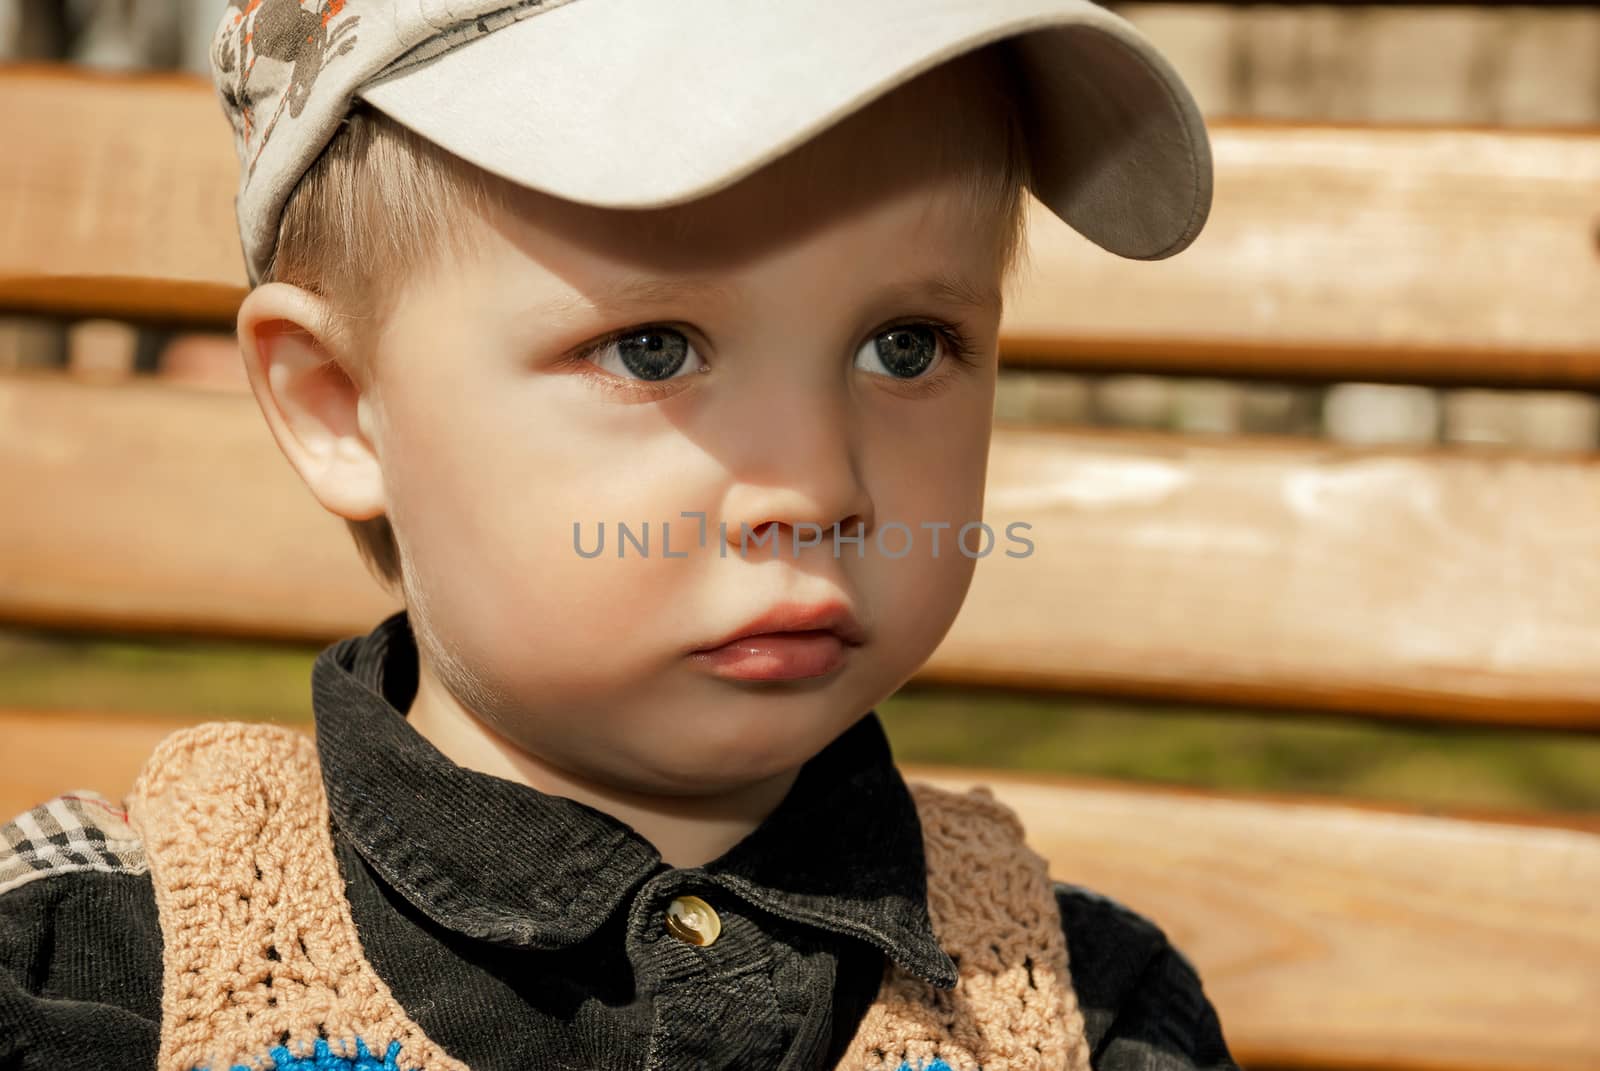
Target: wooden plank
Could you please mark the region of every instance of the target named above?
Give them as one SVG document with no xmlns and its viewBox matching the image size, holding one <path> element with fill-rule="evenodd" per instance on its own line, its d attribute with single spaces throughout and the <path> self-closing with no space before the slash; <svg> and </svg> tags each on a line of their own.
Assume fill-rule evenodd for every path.
<svg viewBox="0 0 1600 1071">
<path fill-rule="evenodd" d="M 0 619 L 58 627 L 289 639 L 327 639 L 362 631 L 400 605 L 367 574 L 341 519 L 321 509 L 279 451 L 251 394 L 179 387 L 143 380 L 114 385 L 81 383 L 54 376 L 0 377 L 0 500 L 13 506 L 0 523 Z"/>
<path fill-rule="evenodd" d="M 1584 1013 L 1600 995 L 1600 833 L 1516 826 L 1336 805 L 1164 791 L 973 771 L 961 774 L 914 769 L 906 773 L 952 787 L 989 782 L 999 799 L 1016 809 L 1055 876 L 1107 893 L 1155 920 L 1197 966 L 1236 1057 L 1245 1067 L 1495 1071 L 1600 1068 L 1600 1021 Z"/>
<path fill-rule="evenodd" d="M 0 734 L 6 742 L 7 766 L 4 780 L 0 782 L 0 822 L 57 794 L 87 789 L 119 801 L 130 788 L 145 758 L 166 734 L 199 721 L 140 714 L 79 711 L 34 711 L 0 710 Z"/>
<path fill-rule="evenodd" d="M 1298 126 L 1236 121 L 1214 127 L 1217 186 L 1212 216 L 1193 248 L 1164 262 L 1142 263 L 1102 255 L 1036 204 L 1032 229 L 1032 270 L 1009 302 L 1004 333 L 1008 362 L 1080 369 L 1280 378 L 1593 388 L 1600 381 L 1600 212 L 1592 193 L 1600 184 L 1600 133 L 1390 127 Z"/>
<path fill-rule="evenodd" d="M 1245 1066 L 1412 1071 L 1594 1071 L 1600 1067 L 1600 1019 L 1584 1014 L 1600 997 L 1600 834 L 1593 829 L 1522 825 L 1347 805 L 1325 800 L 1233 796 L 1011 774 L 912 766 L 906 777 L 960 789 L 982 783 L 1018 812 L 1053 875 L 1112 896 L 1156 921 L 1198 968 L 1235 1055 Z M 120 799 L 155 742 L 185 721 L 111 715 L 0 711 L 12 774 L 0 788 L 0 818 L 64 791 L 86 787 Z"/>
<path fill-rule="evenodd" d="M 1215 440 L 1155 435 L 1000 429 L 992 448 L 985 521 L 998 535 L 996 550 L 979 562 L 967 602 L 925 675 L 939 680 L 1021 684 L 1076 691 L 1536 724 L 1600 727 L 1600 565 L 1590 549 L 1600 526 L 1600 468 L 1592 457 L 1351 447 L 1293 440 Z M 1032 553 L 1002 537 L 1012 523 L 1031 523 Z"/>
<path fill-rule="evenodd" d="M 1033 269 L 1015 289 L 1002 330 L 1007 362 L 1022 365 L 1286 378 L 1400 380 L 1433 383 L 1567 387 L 1600 385 L 1600 218 L 1591 193 L 1600 183 L 1600 132 L 1296 125 L 1219 120 L 1212 124 L 1217 193 L 1211 221 L 1193 248 L 1167 261 L 1144 264 L 1106 255 L 1035 205 Z M 231 208 L 236 166 L 219 107 L 202 79 L 176 76 L 69 76 L 54 68 L 0 68 L 0 143 L 30 147 L 0 158 L 0 309 L 184 319 L 228 326 L 245 287 Z"/>
<path fill-rule="evenodd" d="M 930 680 L 1529 725 L 1600 728 L 1600 484 L 1600 462 L 1588 457 L 1358 448 L 1298 441 L 1221 441 L 1162 436 L 1000 428 L 992 447 L 985 522 L 995 534 L 956 623 L 920 676 Z M 235 635 L 323 641 L 364 632 L 399 604 L 368 577 L 340 520 L 318 506 L 275 446 L 251 396 L 142 383 L 108 387 L 43 376 L 0 377 L 0 500 L 18 505 L 0 522 L 0 620 L 72 628 Z M 973 556 L 984 550 L 976 530 L 964 545 Z"/>
<path fill-rule="evenodd" d="M 1505 19 L 1493 8 L 1480 5 L 1424 10 L 1409 7 L 1387 10 L 1362 7 L 1289 7 L 1273 5 L 1241 8 L 1238 62 L 1241 114 L 1292 120 L 1490 122 L 1497 71 L 1486 50 L 1495 33 L 1506 36 Z"/>
<path fill-rule="evenodd" d="M 1515 124 L 1536 122 L 1600 125 L 1600 65 L 1593 60 L 1600 52 L 1600 11 L 1589 5 L 1580 9 L 1508 7 L 1502 11 L 1506 32 L 1496 44 L 1504 50 L 1496 96 L 1497 121 Z"/>
<path fill-rule="evenodd" d="M 0 144 L 22 148 L 0 154 L 0 308 L 26 312 L 171 320 L 230 327 L 245 288 L 243 261 L 231 206 L 238 170 L 227 121 L 208 81 L 199 76 L 162 73 L 89 73 L 80 69 L 35 64 L 0 67 Z"/>
</svg>

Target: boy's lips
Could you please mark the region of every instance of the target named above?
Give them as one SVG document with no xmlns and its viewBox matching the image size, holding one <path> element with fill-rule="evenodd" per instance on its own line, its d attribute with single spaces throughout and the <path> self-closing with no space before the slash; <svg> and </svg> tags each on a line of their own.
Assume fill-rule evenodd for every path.
<svg viewBox="0 0 1600 1071">
<path fill-rule="evenodd" d="M 866 632 L 845 603 L 834 601 L 820 604 L 780 604 L 713 644 L 690 651 L 689 658 L 723 677 L 741 680 L 791 680 L 822 676 L 833 672 L 844 664 L 849 650 L 865 642 Z"/>
<path fill-rule="evenodd" d="M 692 652 L 691 660 L 726 678 L 750 681 L 771 681 L 805 679 L 830 674 L 842 666 L 851 648 L 833 631 L 809 630 L 761 634 L 743 637 L 713 649 Z"/>
<path fill-rule="evenodd" d="M 695 649 L 695 653 L 716 650 L 745 638 L 785 633 L 824 632 L 833 634 L 842 644 L 856 646 L 865 642 L 866 633 L 847 604 L 837 600 L 814 604 L 780 603 L 732 632 L 709 644 Z"/>
</svg>

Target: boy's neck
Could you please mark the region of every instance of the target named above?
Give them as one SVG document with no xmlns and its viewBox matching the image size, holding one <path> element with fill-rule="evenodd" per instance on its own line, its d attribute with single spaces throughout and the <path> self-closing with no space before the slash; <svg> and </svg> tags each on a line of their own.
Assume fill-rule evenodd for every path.
<svg viewBox="0 0 1600 1071">
<path fill-rule="evenodd" d="M 794 769 L 732 792 L 709 796 L 658 796 L 630 792 L 577 777 L 540 760 L 490 729 L 482 720 L 464 710 L 427 670 L 419 674 L 419 687 L 407 716 L 408 722 L 450 760 L 468 769 L 524 784 L 544 793 L 569 798 L 599 810 L 628 825 L 655 846 L 668 866 L 698 867 L 719 857 L 754 829 L 780 804 L 799 773 Z"/>
</svg>

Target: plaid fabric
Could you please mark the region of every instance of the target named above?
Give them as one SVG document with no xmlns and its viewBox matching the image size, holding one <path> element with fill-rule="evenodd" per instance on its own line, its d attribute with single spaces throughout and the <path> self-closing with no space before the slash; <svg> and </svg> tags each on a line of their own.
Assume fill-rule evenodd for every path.
<svg viewBox="0 0 1600 1071">
<path fill-rule="evenodd" d="M 84 789 L 54 797 L 0 826 L 0 894 L 50 874 L 86 870 L 138 874 L 148 871 L 144 847 L 128 823 L 126 811 L 98 793 Z"/>
</svg>

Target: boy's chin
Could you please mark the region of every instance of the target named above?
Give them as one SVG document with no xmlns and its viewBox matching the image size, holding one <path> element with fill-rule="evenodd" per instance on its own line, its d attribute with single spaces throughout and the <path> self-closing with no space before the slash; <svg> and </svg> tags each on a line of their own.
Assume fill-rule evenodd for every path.
<svg viewBox="0 0 1600 1071">
<path fill-rule="evenodd" d="M 835 718 L 803 724 L 767 718 L 736 726 L 728 719 L 715 726 L 684 726 L 685 732 L 658 737 L 648 756 L 641 756 L 645 769 L 640 772 L 651 784 L 651 790 L 664 794 L 699 796 L 737 791 L 795 771 L 822 750 L 855 719 Z"/>
</svg>

